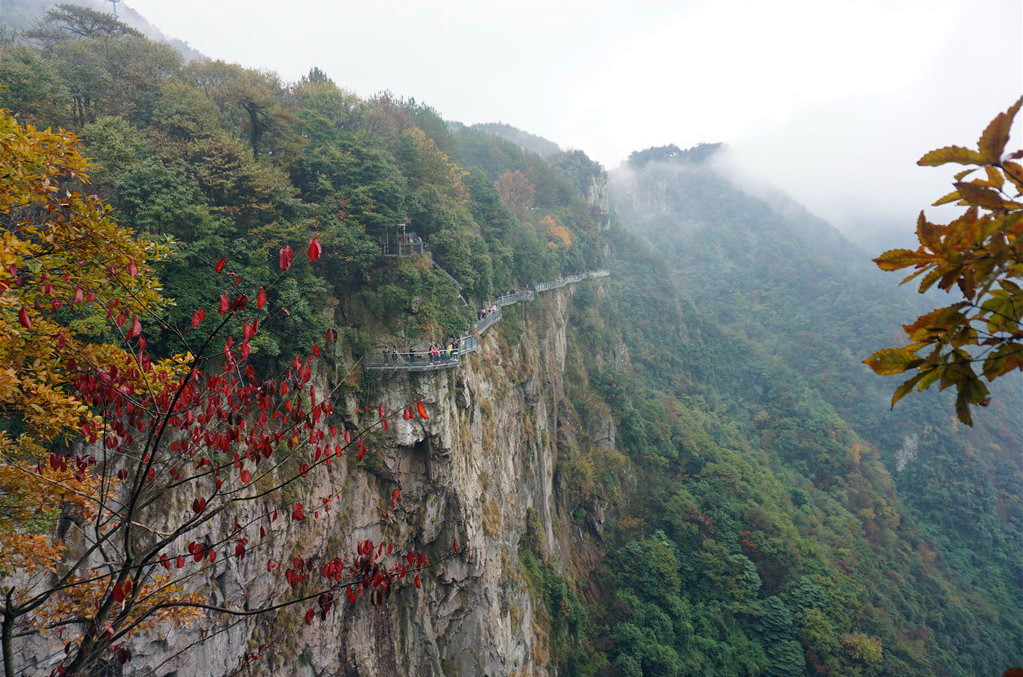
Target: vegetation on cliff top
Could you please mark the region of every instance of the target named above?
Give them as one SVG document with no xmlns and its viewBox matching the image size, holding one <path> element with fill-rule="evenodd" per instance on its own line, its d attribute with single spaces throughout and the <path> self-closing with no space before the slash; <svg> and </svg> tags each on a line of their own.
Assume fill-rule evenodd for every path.
<svg viewBox="0 0 1023 677">
<path fill-rule="evenodd" d="M 309 349 L 336 322 L 340 349 L 325 357 L 343 363 L 381 341 L 429 339 L 468 328 L 473 306 L 498 291 L 610 264 L 614 275 L 606 290 L 580 288 L 573 296 L 569 339 L 571 401 L 565 402 L 557 474 L 563 521 L 607 551 L 601 574 L 577 580 L 529 538 L 521 544 L 523 570 L 546 610 L 564 675 L 990 675 L 1020 658 L 1018 541 L 1021 528 L 1019 432 L 1000 411 L 987 412 L 968 436 L 955 426 L 948 401 L 928 392 L 889 413 L 886 394 L 857 361 L 892 336 L 891 320 L 913 310 L 836 232 L 797 209 L 779 209 L 742 191 L 713 168 L 714 145 L 637 152 L 614 185 L 619 220 L 608 233 L 586 197 L 602 178 L 601 169 L 578 151 L 543 158 L 482 130 L 448 125 L 428 106 L 385 93 L 364 100 L 340 88 L 316 68 L 297 83 L 220 61 L 183 64 L 177 54 L 130 31 L 104 32 L 0 46 L 0 105 L 30 124 L 71 128 L 84 138 L 94 187 L 119 222 L 170 248 L 154 269 L 169 303 L 159 321 L 142 318 L 140 330 L 191 323 L 194 308 L 220 296 L 218 277 L 194 274 L 226 258 L 244 284 L 267 289 L 269 306 L 289 311 L 250 340 L 252 365 L 272 368 Z M 317 235 L 324 248 L 319 265 L 297 267 L 277 285 L 271 284 L 278 247 Z M 429 255 L 396 260 L 382 256 L 378 240 L 400 222 L 423 237 Z M 172 335 L 150 341 L 155 356 L 171 356 L 186 347 Z M 83 321 L 77 336 L 100 346 L 109 336 Z M 617 430 L 615 449 L 596 438 L 609 417 Z M 243 333 L 246 326 L 229 318 L 224 331 Z M 41 519 L 33 534 L 53 527 Z"/>
</svg>

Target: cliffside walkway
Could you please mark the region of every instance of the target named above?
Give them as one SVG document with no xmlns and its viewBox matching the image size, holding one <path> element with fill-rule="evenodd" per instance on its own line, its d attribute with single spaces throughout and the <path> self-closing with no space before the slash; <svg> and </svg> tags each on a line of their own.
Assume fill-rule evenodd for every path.
<svg viewBox="0 0 1023 677">
<path fill-rule="evenodd" d="M 536 294 L 563 287 L 590 278 L 607 277 L 610 273 L 606 270 L 596 270 L 558 278 L 553 281 L 536 284 L 533 290 L 524 290 L 498 296 L 490 303 L 497 308 L 477 322 L 473 335 L 463 336 L 458 341 L 458 348 L 450 351 L 442 350 L 439 356 L 431 356 L 428 351 L 411 351 L 397 352 L 388 348 L 381 348 L 377 353 L 367 356 L 364 362 L 364 368 L 369 371 L 389 373 L 406 372 L 423 372 L 460 367 L 462 357 L 480 349 L 479 337 L 502 318 L 501 308 L 518 303 L 532 301 Z"/>
</svg>

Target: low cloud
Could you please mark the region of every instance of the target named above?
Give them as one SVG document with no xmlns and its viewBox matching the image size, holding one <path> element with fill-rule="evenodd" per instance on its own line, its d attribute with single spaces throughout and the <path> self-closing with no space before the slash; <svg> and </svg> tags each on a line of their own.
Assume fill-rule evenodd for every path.
<svg viewBox="0 0 1023 677">
<path fill-rule="evenodd" d="M 916 160 L 928 150 L 947 145 L 974 145 L 981 131 L 995 114 L 1008 108 L 1022 93 L 1023 65 L 1019 55 L 1021 12 L 1019 3 L 977 3 L 989 12 L 965 12 L 956 31 L 926 70 L 924 79 L 890 96 L 866 96 L 844 99 L 805 109 L 778 123 L 759 125 L 731 142 L 731 160 L 740 171 L 774 184 L 789 193 L 868 248 L 909 243 L 918 212 L 925 207 L 929 217 L 942 218 L 957 210 L 951 207 L 941 211 L 928 205 L 951 189 L 952 169 L 916 166 Z M 1017 122 L 1011 142 L 1016 149 L 1021 139 Z M 1002 21 L 991 21 L 993 9 L 1000 10 Z"/>
</svg>

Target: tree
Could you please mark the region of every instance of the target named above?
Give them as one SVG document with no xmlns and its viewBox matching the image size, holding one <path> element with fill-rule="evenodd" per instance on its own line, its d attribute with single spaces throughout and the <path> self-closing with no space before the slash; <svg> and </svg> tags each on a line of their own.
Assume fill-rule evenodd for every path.
<svg viewBox="0 0 1023 677">
<path fill-rule="evenodd" d="M 935 286 L 951 294 L 956 288 L 963 299 L 924 314 L 904 327 L 909 343 L 904 347 L 882 349 L 863 361 L 878 374 L 914 374 L 894 391 L 892 406 L 912 390 L 922 391 L 937 383 L 941 389 L 956 388 L 956 414 L 961 421 L 972 426 L 971 406 L 986 406 L 990 401 L 988 383 L 1023 368 L 1023 290 L 1019 282 L 1023 275 L 1023 177 L 1023 150 L 1004 155 L 1013 120 L 1023 103 L 1023 98 L 995 117 L 980 136 L 977 150 L 952 145 L 926 153 L 917 163 L 925 167 L 955 163 L 972 167 L 955 174 L 954 190 L 935 202 L 934 206 L 953 203 L 967 210 L 945 225 L 929 223 L 922 211 L 917 224 L 918 249 L 890 249 L 874 261 L 883 270 L 915 269 L 902 283 L 921 277 L 918 292 L 923 293 Z M 983 176 L 965 180 L 979 169 L 983 169 Z"/>
<path fill-rule="evenodd" d="M 171 47 L 150 41 L 138 35 L 129 34 L 116 37 L 100 37 L 66 40 L 56 44 L 49 53 L 52 63 L 67 85 L 71 96 L 73 121 L 78 128 L 102 115 L 119 115 L 135 121 L 143 119 L 161 93 L 161 84 L 170 80 L 180 69 L 180 57 Z"/>
<path fill-rule="evenodd" d="M 50 65 L 34 50 L 22 45 L 2 45 L 0 49 L 0 92 L 0 107 L 18 111 L 22 118 L 38 124 L 60 124 L 67 120 L 71 99 L 67 88 Z"/>
<path fill-rule="evenodd" d="M 528 211 L 533 205 L 536 191 L 534 186 L 522 171 L 517 169 L 504 172 L 494 184 L 500 196 L 501 201 L 513 211 L 520 220 L 525 220 Z"/>
<path fill-rule="evenodd" d="M 49 10 L 35 27 L 26 33 L 27 38 L 37 41 L 47 47 L 68 39 L 79 38 L 121 37 L 126 35 L 141 36 L 138 31 L 120 22 L 108 14 L 74 4 L 66 3 Z"/>
<path fill-rule="evenodd" d="M 249 69 L 219 61 L 206 61 L 199 63 L 191 63 L 184 70 L 185 77 L 219 107 L 225 118 L 242 134 L 247 137 L 253 157 L 258 157 L 262 154 L 271 154 L 279 159 L 293 156 L 301 145 L 300 140 L 290 130 L 292 120 L 290 115 L 280 104 L 285 92 L 276 74 Z"/>
<path fill-rule="evenodd" d="M 267 290 L 284 281 L 296 263 L 290 246 L 278 252 L 279 274 L 269 285 L 246 292 L 244 281 L 223 258 L 212 266 L 224 289 L 212 306 L 196 308 L 188 328 L 178 329 L 166 323 L 159 286 L 150 264 L 166 254 L 166 246 L 144 240 L 110 219 L 109 208 L 96 198 L 67 190 L 73 183 L 88 181 L 73 133 L 37 132 L 0 113 L 0 172 L 7 178 L 0 193 L 0 212 L 9 218 L 0 248 L 0 395 L 7 432 L 0 434 L 0 495 L 5 503 L 0 522 L 0 643 L 5 676 L 13 677 L 27 637 L 59 642 L 65 649 L 50 665 L 54 674 L 95 674 L 103 665 L 131 661 L 131 637 L 165 623 L 189 623 L 206 613 L 243 619 L 301 604 L 306 624 L 325 618 L 342 599 L 352 603 L 365 594 L 380 605 L 402 581 L 421 586 L 420 572 L 431 564 L 426 554 L 397 551 L 393 543 L 362 542 L 354 555 L 317 551 L 282 559 L 273 550 L 282 525 L 315 520 L 344 502 L 341 493 L 303 498 L 303 477 L 331 471 L 348 449 L 359 461 L 367 451 L 368 434 L 387 429 L 393 413 L 363 405 L 356 416 L 357 428 L 339 430 L 329 422 L 337 392 L 319 387 L 312 369 L 322 350 L 317 345 L 274 378 L 259 378 L 248 360 L 251 342 L 263 327 L 249 310 L 269 308 Z M 196 586 L 219 560 L 266 559 L 257 569 L 274 582 L 264 598 L 211 600 Z M 147 349 L 149 329 L 175 333 L 188 352 L 159 361 Z M 384 519 L 393 522 L 400 513 L 401 489 L 394 485 Z M 429 418 L 421 402 L 402 408 L 404 421 Z M 312 264 L 323 250 L 314 236 L 305 254 Z M 81 333 L 100 330 L 105 342 L 90 341 Z M 333 328 L 324 337 L 328 347 L 338 336 Z"/>
</svg>

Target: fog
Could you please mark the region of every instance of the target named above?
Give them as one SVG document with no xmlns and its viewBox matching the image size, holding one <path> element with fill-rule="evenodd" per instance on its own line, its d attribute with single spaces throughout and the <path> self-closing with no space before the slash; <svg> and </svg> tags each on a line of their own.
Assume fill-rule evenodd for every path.
<svg viewBox="0 0 1023 677">
<path fill-rule="evenodd" d="M 812 211 L 832 222 L 859 243 L 871 249 L 907 243 L 912 237 L 913 225 L 920 210 L 925 208 L 929 217 L 946 219 L 957 207 L 930 208 L 930 203 L 951 190 L 952 174 L 962 168 L 957 165 L 935 168 L 916 166 L 916 160 L 928 150 L 949 145 L 975 146 L 981 131 L 995 114 L 1008 108 L 1023 92 L 1023 53 L 1021 49 L 1022 3 L 1014 2 L 1002 5 L 1003 21 L 993 21 L 996 12 L 966 11 L 960 16 L 953 34 L 947 37 L 920 77 L 886 96 L 846 97 L 801 110 L 776 123 L 758 125 L 738 136 L 731 144 L 733 169 L 766 179 L 796 197 Z M 1009 149 L 1021 148 L 1021 126 L 1017 120 Z"/>
<path fill-rule="evenodd" d="M 588 154 L 611 169 L 635 150 L 672 143 L 684 148 L 700 142 L 727 142 L 738 171 L 775 184 L 870 248 L 911 230 L 918 209 L 947 191 L 949 171 L 915 167 L 915 159 L 934 146 L 973 143 L 986 122 L 1021 94 L 1023 19 L 1019 0 L 828 0 L 677 2 L 484 2 L 425 0 L 335 3 L 324 0 L 284 3 L 231 0 L 123 0 L 169 35 L 182 39 L 209 56 L 276 71 L 290 81 L 317 65 L 339 84 L 366 97 L 384 89 L 428 103 L 446 118 L 468 124 L 502 121 Z"/>
</svg>

